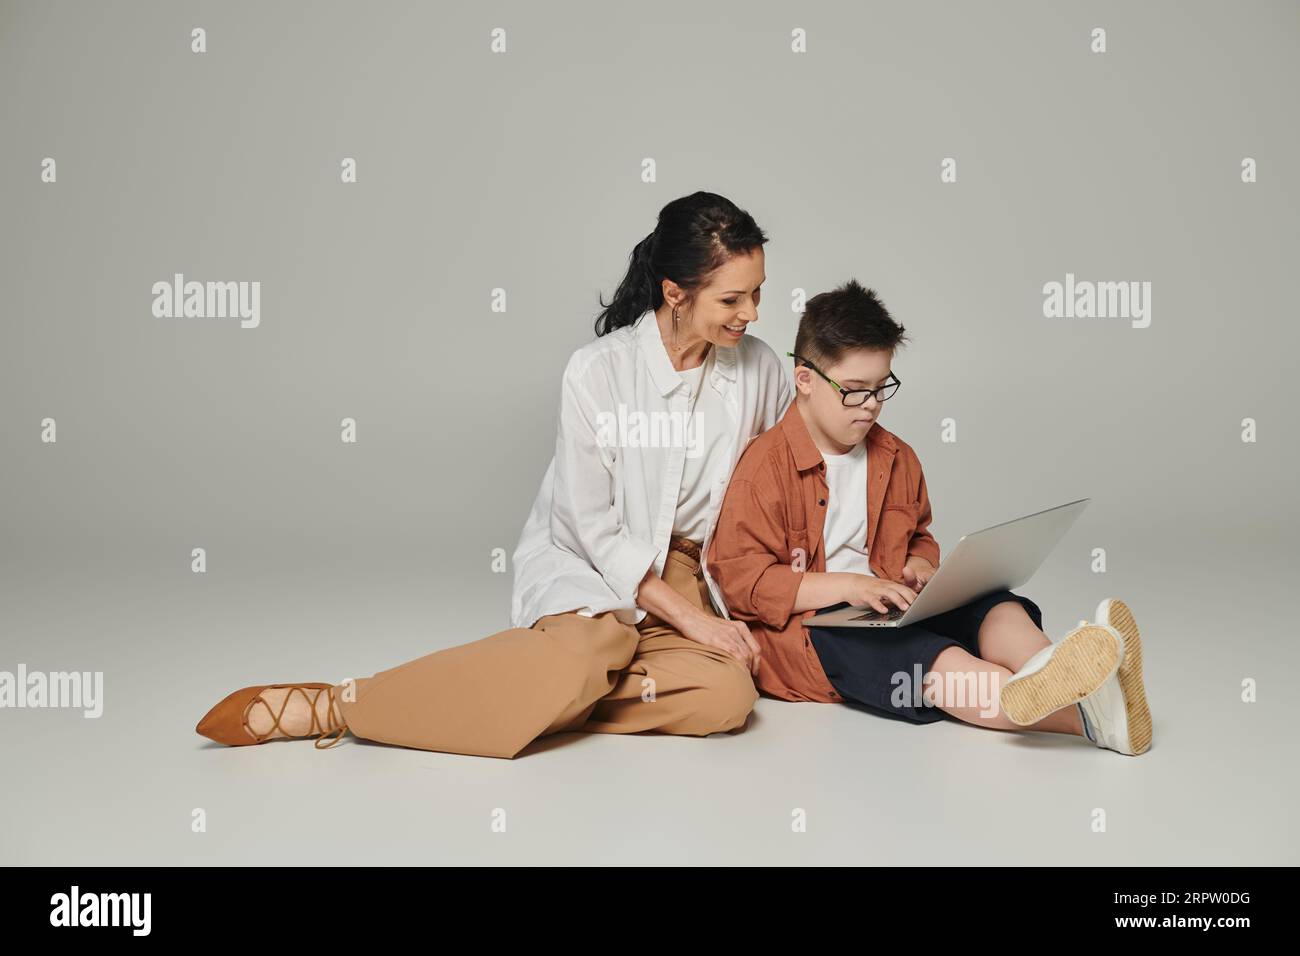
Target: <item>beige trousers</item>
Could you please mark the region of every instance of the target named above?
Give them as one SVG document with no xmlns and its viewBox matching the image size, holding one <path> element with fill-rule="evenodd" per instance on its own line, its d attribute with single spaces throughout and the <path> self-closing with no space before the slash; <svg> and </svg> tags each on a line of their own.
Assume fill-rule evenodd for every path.
<svg viewBox="0 0 1300 956">
<path fill-rule="evenodd" d="M 356 681 L 354 700 L 340 699 L 339 706 L 351 732 L 358 737 L 418 749 L 484 756 L 513 757 L 536 738 L 562 732 L 640 733 L 653 732 L 699 736 L 743 726 L 758 696 L 748 669 L 728 653 L 686 638 L 650 613 L 638 626 L 623 624 L 610 612 L 590 618 L 571 612 L 543 617 L 530 628 L 511 628 L 471 643 L 439 651 Z M 677 591 L 709 614 L 714 614 L 697 560 L 678 550 L 669 550 L 662 578 Z"/>
</svg>

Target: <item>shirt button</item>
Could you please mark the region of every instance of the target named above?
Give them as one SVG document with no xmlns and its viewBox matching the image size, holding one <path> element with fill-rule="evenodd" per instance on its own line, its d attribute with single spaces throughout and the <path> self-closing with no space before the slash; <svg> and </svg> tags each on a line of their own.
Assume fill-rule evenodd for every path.
<svg viewBox="0 0 1300 956">
<path fill-rule="evenodd" d="M 819 499 L 818 503 L 820 507 L 821 506 L 824 506 L 826 503 L 825 499 Z"/>
</svg>

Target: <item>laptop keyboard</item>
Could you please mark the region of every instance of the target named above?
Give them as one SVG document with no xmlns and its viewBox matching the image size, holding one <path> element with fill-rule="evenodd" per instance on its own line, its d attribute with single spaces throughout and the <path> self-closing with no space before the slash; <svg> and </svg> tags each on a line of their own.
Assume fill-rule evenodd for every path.
<svg viewBox="0 0 1300 956">
<path fill-rule="evenodd" d="M 891 608 L 886 615 L 874 610 L 870 610 L 860 615 L 854 616 L 849 620 L 862 621 L 871 621 L 875 620 L 886 621 L 898 620 L 905 612 L 905 609 Z"/>
</svg>

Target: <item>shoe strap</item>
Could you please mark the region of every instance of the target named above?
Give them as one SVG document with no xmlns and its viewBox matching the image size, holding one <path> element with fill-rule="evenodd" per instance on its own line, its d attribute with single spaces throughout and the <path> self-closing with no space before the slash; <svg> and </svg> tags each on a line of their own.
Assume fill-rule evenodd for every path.
<svg viewBox="0 0 1300 956">
<path fill-rule="evenodd" d="M 328 731 L 321 723 L 317 715 L 315 706 L 322 690 L 328 691 L 330 709 L 326 714 L 332 719 L 334 700 L 332 686 L 325 688 L 307 688 L 294 684 L 273 684 L 264 689 L 274 689 L 289 688 L 280 706 L 279 714 L 273 711 L 270 704 L 258 693 L 246 708 L 243 718 L 243 729 L 258 743 L 265 741 L 277 730 L 290 738 L 299 738 L 317 736 L 316 746 L 321 750 L 319 736 L 329 733 L 337 734 L 326 748 L 339 741 L 348 728 L 345 720 L 336 730 Z M 291 734 L 282 726 L 281 721 L 290 699 L 295 691 L 301 693 L 308 705 L 311 718 L 309 730 L 303 734 Z M 248 716 L 254 705 L 260 703 L 272 717 L 272 727 L 264 734 L 260 736 L 254 734 L 248 724 Z M 314 697 L 307 694 L 308 689 L 313 689 L 317 692 Z"/>
<path fill-rule="evenodd" d="M 335 735 L 328 744 L 322 746 L 321 741 L 327 738 L 321 735 L 313 744 L 318 749 L 327 749 L 335 745 L 349 729 L 346 720 L 342 719 L 342 710 L 339 706 L 340 724 L 336 731 L 329 732 Z M 327 689 L 329 697 L 327 708 L 327 715 L 332 716 L 335 706 L 334 692 L 336 687 L 332 686 Z"/>
</svg>

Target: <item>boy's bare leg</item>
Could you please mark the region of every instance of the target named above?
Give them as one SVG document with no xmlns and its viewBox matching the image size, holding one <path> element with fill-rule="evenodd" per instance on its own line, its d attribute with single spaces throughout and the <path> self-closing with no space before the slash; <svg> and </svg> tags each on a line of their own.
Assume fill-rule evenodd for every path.
<svg viewBox="0 0 1300 956">
<path fill-rule="evenodd" d="M 952 644 L 939 653 L 924 678 L 926 700 L 932 700 L 939 708 L 964 722 L 990 729 L 1021 731 L 1036 731 L 1083 735 L 1082 723 L 1077 707 L 1071 706 L 1060 709 L 1034 724 L 1023 727 L 1013 723 L 1003 714 L 999 701 L 1000 688 L 1013 672 L 1001 665 L 975 657 L 962 648 Z"/>
<path fill-rule="evenodd" d="M 1047 635 L 1036 626 L 1021 603 L 1015 601 L 1005 601 L 994 606 L 984 617 L 978 635 L 978 646 L 981 658 L 1010 669 L 1013 673 L 1020 670 L 1030 658 L 1051 643 Z"/>
</svg>

